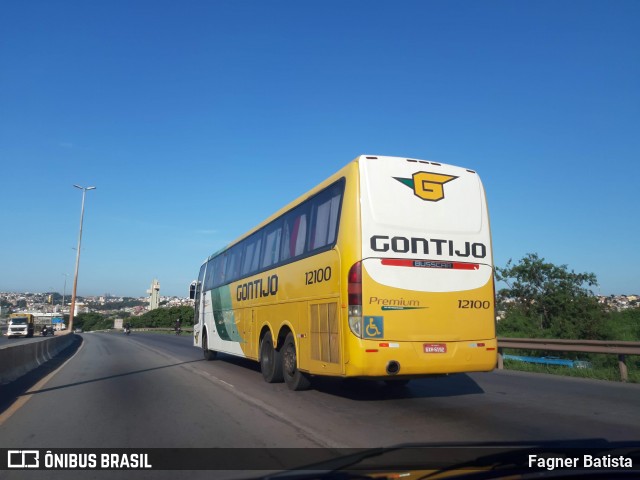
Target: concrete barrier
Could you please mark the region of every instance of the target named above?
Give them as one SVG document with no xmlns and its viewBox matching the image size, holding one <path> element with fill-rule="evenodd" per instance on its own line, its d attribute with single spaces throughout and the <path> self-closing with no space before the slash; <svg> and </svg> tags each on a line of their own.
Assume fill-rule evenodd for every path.
<svg viewBox="0 0 640 480">
<path fill-rule="evenodd" d="M 75 335 L 70 334 L 68 335 L 62 335 L 36 342 L 32 342 L 23 344 L 16 344 L 9 347 L 0 349 L 0 386 L 13 381 L 53 358 L 70 345 L 76 340 Z"/>
</svg>

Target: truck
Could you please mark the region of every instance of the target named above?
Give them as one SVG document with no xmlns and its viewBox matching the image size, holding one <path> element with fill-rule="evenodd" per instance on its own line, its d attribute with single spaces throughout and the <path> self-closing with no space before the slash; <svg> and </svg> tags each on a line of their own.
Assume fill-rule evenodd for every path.
<svg viewBox="0 0 640 480">
<path fill-rule="evenodd" d="M 34 315 L 27 313 L 15 313 L 10 315 L 6 336 L 9 337 L 17 336 L 26 337 L 33 337 L 34 333 Z"/>
</svg>

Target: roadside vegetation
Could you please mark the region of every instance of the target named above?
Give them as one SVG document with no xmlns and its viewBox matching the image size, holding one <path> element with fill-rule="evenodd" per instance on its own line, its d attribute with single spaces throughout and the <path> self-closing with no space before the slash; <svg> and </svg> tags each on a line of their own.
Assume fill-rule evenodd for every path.
<svg viewBox="0 0 640 480">
<path fill-rule="evenodd" d="M 590 288 L 597 286 L 597 277 L 592 273 L 577 273 L 569 270 L 566 265 L 557 266 L 547 262 L 536 254 L 528 254 L 516 264 L 510 260 L 505 267 L 496 269 L 496 279 L 508 286 L 497 292 L 497 307 L 499 318 L 497 329 L 498 337 L 523 338 L 546 338 L 590 340 L 640 341 L 640 310 L 638 306 L 621 311 L 608 310 L 591 292 Z M 620 380 L 617 356 L 569 352 L 552 352 L 505 349 L 504 354 L 535 356 L 552 356 L 566 359 L 589 361 L 593 367 L 584 369 L 545 365 L 537 365 L 511 360 L 505 360 L 505 368 L 519 370 L 612 380 Z M 640 382 L 640 356 L 626 356 L 630 382 Z"/>
<path fill-rule="evenodd" d="M 571 368 L 563 366 L 533 364 L 511 360 L 504 360 L 504 369 L 536 373 L 541 373 L 599 380 L 620 381 L 620 372 L 616 361 L 616 365 L 611 365 L 611 360 L 615 359 L 615 355 L 579 354 L 579 359 L 587 359 L 593 364 L 592 368 Z M 640 383 L 640 366 L 636 360 L 635 364 L 631 357 L 627 357 L 628 375 L 628 383 Z M 505 349 L 505 353 L 510 353 L 515 352 L 515 350 Z M 571 357 L 565 354 L 566 359 Z M 578 358 L 575 353 L 573 358 Z M 540 350 L 536 354 L 541 355 Z M 595 360 L 597 356 L 600 360 Z"/>
<path fill-rule="evenodd" d="M 159 308 L 146 313 L 140 316 L 132 316 L 123 313 L 115 315 L 113 314 L 107 315 L 93 312 L 89 313 L 82 313 L 74 318 L 74 327 L 82 328 L 84 331 L 105 330 L 113 328 L 114 322 L 117 318 L 123 319 L 123 323 L 130 323 L 133 328 L 172 328 L 176 320 L 180 319 L 183 327 L 188 327 L 193 325 L 194 311 L 193 307 L 185 306 L 178 307 Z"/>
</svg>

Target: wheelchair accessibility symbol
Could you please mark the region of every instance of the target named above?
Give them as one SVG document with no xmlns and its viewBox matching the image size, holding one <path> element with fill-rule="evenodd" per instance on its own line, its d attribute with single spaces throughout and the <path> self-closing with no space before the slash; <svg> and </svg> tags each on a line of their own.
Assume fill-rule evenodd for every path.
<svg viewBox="0 0 640 480">
<path fill-rule="evenodd" d="M 364 338 L 383 338 L 383 316 L 364 316 Z"/>
</svg>

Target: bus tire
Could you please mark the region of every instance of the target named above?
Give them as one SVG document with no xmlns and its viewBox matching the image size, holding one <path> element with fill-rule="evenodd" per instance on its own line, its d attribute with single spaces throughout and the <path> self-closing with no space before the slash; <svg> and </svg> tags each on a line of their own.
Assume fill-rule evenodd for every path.
<svg viewBox="0 0 640 480">
<path fill-rule="evenodd" d="M 282 355 L 283 373 L 285 382 L 289 388 L 294 391 L 299 391 L 308 389 L 310 386 L 310 380 L 309 375 L 301 371 L 297 367 L 297 356 L 294 335 L 290 332 L 286 337 L 282 351 Z"/>
<path fill-rule="evenodd" d="M 217 355 L 217 351 L 209 350 L 208 347 L 208 341 L 206 333 L 205 333 L 202 338 L 202 346 L 204 359 L 208 361 L 213 360 L 215 359 Z"/>
<path fill-rule="evenodd" d="M 278 383 L 283 381 L 282 357 L 280 352 L 274 348 L 271 332 L 267 331 L 260 344 L 260 365 L 262 374 L 265 381 L 269 383 Z"/>
</svg>

